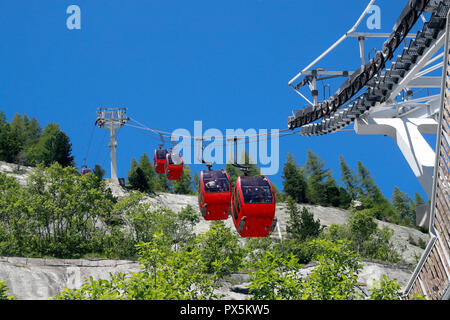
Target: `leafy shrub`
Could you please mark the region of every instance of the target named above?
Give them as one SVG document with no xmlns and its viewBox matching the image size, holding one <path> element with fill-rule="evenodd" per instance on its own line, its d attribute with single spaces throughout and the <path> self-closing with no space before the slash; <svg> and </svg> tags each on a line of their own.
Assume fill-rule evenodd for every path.
<svg viewBox="0 0 450 320">
<path fill-rule="evenodd" d="M 6 293 L 8 290 L 7 285 L 6 287 L 6 282 L 0 280 L 0 301 L 3 300 L 16 300 L 16 297 L 7 295 Z"/>
<path fill-rule="evenodd" d="M 274 250 L 270 251 L 265 251 L 260 260 L 255 262 L 255 271 L 249 273 L 250 279 L 250 292 L 255 300 L 266 299 L 292 299 L 325 300 L 345 300 L 357 298 L 356 287 L 358 274 L 361 267 L 360 258 L 352 249 L 348 241 L 335 241 L 320 239 L 307 243 L 313 253 L 314 269 L 306 276 L 302 276 L 301 265 L 296 257 L 292 254 L 286 256 L 278 253 Z"/>
<path fill-rule="evenodd" d="M 227 274 L 237 271 L 241 266 L 246 253 L 246 250 L 240 246 L 237 235 L 232 233 L 230 229 L 226 227 L 222 221 L 215 221 L 211 223 L 210 228 L 205 234 L 197 236 L 197 245 L 200 249 L 202 261 L 205 263 L 207 272 L 215 274 L 216 277 L 220 278 Z"/>
<path fill-rule="evenodd" d="M 137 244 L 137 249 L 142 270 L 136 273 L 128 275 L 120 273 L 111 276 L 111 280 L 95 280 L 91 277 L 85 281 L 80 289 L 64 289 L 59 295 L 55 295 L 52 299 L 59 300 L 149 300 L 209 299 L 218 297 L 213 293 L 216 286 L 206 271 L 206 267 L 202 260 L 198 249 L 177 251 L 171 250 L 171 242 L 161 233 L 156 233 L 150 242 Z"/>
</svg>

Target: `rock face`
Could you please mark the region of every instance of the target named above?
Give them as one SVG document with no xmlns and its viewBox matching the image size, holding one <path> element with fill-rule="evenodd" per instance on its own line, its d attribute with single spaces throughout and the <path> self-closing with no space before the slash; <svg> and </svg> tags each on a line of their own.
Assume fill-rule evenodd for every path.
<svg viewBox="0 0 450 320">
<path fill-rule="evenodd" d="M 66 287 L 72 289 L 80 288 L 83 283 L 85 278 L 93 277 L 95 279 L 109 279 L 110 274 L 121 272 L 130 273 L 139 271 L 140 267 L 139 263 L 133 261 L 98 259 L 44 259 L 32 258 L 0 257 L 0 279 L 6 282 L 9 289 L 7 295 L 13 295 L 22 300 L 39 300 L 51 298 L 54 295 L 59 293 Z"/>
<path fill-rule="evenodd" d="M 6 281 L 9 290 L 8 294 L 13 295 L 20 299 L 30 300 L 41 299 L 47 299 L 56 294 L 66 287 L 71 288 L 79 288 L 82 284 L 85 277 L 92 277 L 96 279 L 109 279 L 111 273 L 122 272 L 126 273 L 137 272 L 140 268 L 139 264 L 134 261 L 95 259 L 76 259 L 72 260 L 60 259 L 43 259 L 4 257 L 0 257 L 0 280 Z M 362 294 L 367 293 L 367 288 L 373 284 L 374 279 L 379 280 L 384 274 L 391 278 L 396 279 L 402 287 L 406 286 L 412 272 L 407 268 L 378 262 L 364 261 L 364 267 L 359 276 L 359 284 Z M 419 238 L 427 242 L 430 237 L 417 230 L 380 221 L 376 221 L 380 227 L 387 226 L 394 230 L 393 242 L 405 262 L 414 265 L 422 253 L 423 249 L 411 244 L 408 239 L 413 239 L 416 244 Z M 146 197 L 147 202 L 162 206 L 177 212 L 190 204 L 198 213 L 198 206 L 197 197 L 190 195 L 179 195 L 164 193 Z M 248 275 L 241 273 L 235 273 L 223 282 L 219 293 L 224 295 L 224 299 L 248 299 Z M 327 226 L 334 224 L 345 224 L 350 215 L 349 211 L 341 209 L 308 205 L 304 206 L 314 214 L 315 219 L 319 219 L 322 225 Z M 285 237 L 286 229 L 286 223 L 289 217 L 284 203 L 278 203 L 276 210 L 278 224 L 271 236 L 275 238 Z M 17 171 L 17 165 L 0 162 L 0 171 L 15 177 L 23 186 L 26 182 L 26 178 L 31 170 L 30 168 L 22 167 Z M 116 197 L 122 197 L 127 195 L 128 191 L 119 185 L 112 182 L 106 183 Z M 202 220 L 194 227 L 194 232 L 198 234 L 206 232 L 209 228 L 210 222 Z M 231 217 L 224 224 L 236 232 Z M 312 266 L 306 266 L 305 273 Z"/>
<path fill-rule="evenodd" d="M 101 279 L 110 279 L 111 275 L 119 272 L 126 273 L 138 272 L 141 268 L 138 262 L 123 260 L 95 259 L 44 259 L 34 258 L 0 257 L 0 279 L 6 282 L 9 289 L 7 295 L 13 295 L 21 300 L 41 300 L 50 299 L 53 295 L 58 294 L 66 287 L 72 289 L 80 288 L 86 278 L 91 277 L 96 280 Z M 358 286 L 363 295 L 368 295 L 368 288 L 374 284 L 374 280 L 380 280 L 384 273 L 391 278 L 395 278 L 402 287 L 406 286 L 411 273 L 408 269 L 387 264 L 364 261 L 363 268 L 359 273 Z M 222 282 L 221 288 L 216 291 L 223 299 L 232 300 L 249 299 L 249 276 L 245 273 L 234 273 Z M 306 275 L 313 266 L 303 268 Z"/>
</svg>

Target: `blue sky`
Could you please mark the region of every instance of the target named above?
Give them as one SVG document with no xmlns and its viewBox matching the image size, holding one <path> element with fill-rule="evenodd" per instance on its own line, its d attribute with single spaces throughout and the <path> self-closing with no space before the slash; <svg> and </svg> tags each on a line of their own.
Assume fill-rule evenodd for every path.
<svg viewBox="0 0 450 320">
<path fill-rule="evenodd" d="M 51 0 L 29 1 L 1 0 L 0 5 L 0 39 L 0 107 L 10 121 L 16 112 L 37 118 L 43 127 L 50 122 L 56 122 L 70 137 L 77 164 L 81 165 L 86 154 L 98 107 L 127 107 L 129 115 L 149 127 L 170 132 L 180 127 L 193 131 L 194 121 L 202 120 L 204 129 L 216 128 L 225 132 L 226 128 L 285 129 L 292 110 L 306 104 L 287 84 L 290 79 L 335 41 L 353 25 L 369 1 L 353 0 L 340 1 L 322 0 L 311 1 L 275 0 L 182 1 L 146 0 Z M 305 162 L 308 148 L 319 155 L 335 175 L 339 179 L 339 155 L 343 155 L 348 164 L 356 170 L 356 161 L 361 160 L 389 199 L 395 185 L 411 195 L 416 191 L 425 194 L 393 140 L 383 136 L 359 136 L 349 130 L 340 133 L 316 137 L 287 136 L 280 139 L 280 172 L 270 178 L 281 188 L 281 170 L 288 152 L 292 153 L 301 165 Z M 125 126 L 118 135 L 118 175 L 125 178 L 132 157 L 138 158 L 145 152 L 151 155 L 159 142 L 158 136 L 148 136 L 144 131 Z M 356 69 L 359 63 L 359 53 L 356 39 L 349 39 L 320 65 L 328 69 Z M 99 164 L 109 172 L 109 153 L 105 129 L 95 129 L 87 160 L 89 167 Z M 381 11 L 381 32 L 389 32 L 406 1 L 378 0 Z M 81 9 L 81 30 L 70 30 L 66 27 L 67 7 L 76 3 Z M 372 47 L 380 47 L 380 41 L 369 43 L 366 52 Z M 369 31 L 364 20 L 358 31 Z M 192 165 L 195 172 L 204 168 L 200 165 Z"/>
</svg>

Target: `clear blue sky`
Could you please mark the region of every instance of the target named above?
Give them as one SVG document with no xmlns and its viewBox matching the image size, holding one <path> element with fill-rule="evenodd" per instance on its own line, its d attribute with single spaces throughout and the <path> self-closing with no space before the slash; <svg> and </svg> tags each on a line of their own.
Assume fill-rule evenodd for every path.
<svg viewBox="0 0 450 320">
<path fill-rule="evenodd" d="M 51 0 L 29 1 L 1 0 L 0 5 L 0 107 L 10 121 L 16 112 L 37 118 L 43 127 L 50 122 L 56 122 L 70 137 L 77 164 L 81 165 L 87 149 L 98 107 L 127 106 L 130 116 L 152 128 L 168 131 L 183 127 L 193 132 L 193 121 L 202 120 L 204 129 L 217 128 L 225 132 L 225 128 L 286 128 L 288 114 L 305 103 L 286 83 L 352 26 L 369 1 L 353 0 L 340 1 L 322 0 L 311 1 L 287 0 L 195 0 L 191 1 L 171 0 Z M 339 179 L 339 155 L 343 155 L 348 164 L 354 168 L 358 159 L 367 167 L 386 196 L 390 198 L 395 185 L 410 194 L 423 191 L 393 140 L 382 136 L 359 136 L 352 132 L 345 132 L 317 137 L 288 136 L 280 139 L 280 173 L 270 178 L 281 188 L 281 170 L 288 152 L 292 153 L 300 164 L 304 163 L 308 148 L 320 156 Z M 141 130 L 127 127 L 121 129 L 118 138 L 118 175 L 125 178 L 132 157 L 138 158 L 145 152 L 152 154 L 158 143 L 158 136 L 150 137 Z M 321 65 L 329 70 L 340 68 L 356 69 L 360 60 L 356 39 L 350 39 Z M 93 167 L 97 162 L 110 173 L 106 130 L 95 129 L 87 164 Z M 377 0 L 382 12 L 382 32 L 389 32 L 406 1 Z M 67 6 L 75 4 L 81 8 L 81 30 L 67 30 Z M 368 31 L 365 20 L 358 31 Z M 201 165 L 190 166 L 197 171 L 203 169 Z"/>
</svg>

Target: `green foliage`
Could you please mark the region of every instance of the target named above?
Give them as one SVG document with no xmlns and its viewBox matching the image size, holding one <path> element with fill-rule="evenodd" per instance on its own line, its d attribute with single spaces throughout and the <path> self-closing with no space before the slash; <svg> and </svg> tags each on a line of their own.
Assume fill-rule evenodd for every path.
<svg viewBox="0 0 450 320">
<path fill-rule="evenodd" d="M 341 176 L 341 180 L 351 199 L 356 199 L 357 191 L 357 182 L 352 169 L 348 166 L 344 159 L 342 155 L 340 155 L 340 164 Z"/>
<path fill-rule="evenodd" d="M 144 172 L 140 167 L 135 167 L 137 168 L 132 169 L 128 176 L 128 180 L 130 184 L 133 189 L 138 190 L 142 192 L 149 192 L 152 190 L 150 185 Z"/>
<path fill-rule="evenodd" d="M 317 300 L 351 300 L 357 298 L 356 287 L 359 272 L 362 268 L 361 262 L 359 257 L 353 250 L 349 242 L 343 241 L 334 242 L 323 239 L 317 239 L 310 243 L 313 252 L 315 253 L 314 258 L 315 267 L 308 276 L 303 285 L 302 299 Z"/>
<path fill-rule="evenodd" d="M 132 189 L 138 190 L 142 192 L 153 192 L 155 189 L 155 176 L 156 174 L 153 168 L 153 166 L 150 162 L 148 157 L 145 153 L 141 156 L 139 165 L 135 158 L 133 158 L 130 165 L 130 169 L 127 175 L 128 181 Z"/>
<path fill-rule="evenodd" d="M 136 191 L 121 199 L 114 207 L 111 214 L 112 217 L 116 217 L 117 223 L 111 227 L 112 236 L 107 238 L 110 242 L 108 246 L 108 255 L 118 254 L 120 256 L 133 257 L 136 255 L 135 244 L 142 242 L 149 242 L 158 233 L 162 233 L 177 247 L 186 245 L 194 241 L 193 226 L 200 221 L 199 214 L 189 205 L 178 213 L 178 214 L 169 209 L 153 205 L 144 201 L 143 193 Z"/>
<path fill-rule="evenodd" d="M 334 224 L 329 227 L 328 232 L 325 237 L 333 241 L 340 240 L 345 240 L 350 242 L 353 250 L 365 258 L 390 262 L 398 262 L 400 257 L 391 240 L 393 234 L 393 230 L 384 225 L 380 230 L 377 225 L 370 210 L 363 210 L 354 212 L 346 225 L 336 225 Z"/>
<path fill-rule="evenodd" d="M 249 238 L 245 238 L 246 242 L 245 246 L 247 251 L 246 260 L 248 260 L 244 262 L 244 268 L 253 268 L 253 262 L 261 259 L 264 252 L 269 250 L 273 250 L 275 242 L 272 238 L 268 237 L 251 237 Z"/>
<path fill-rule="evenodd" d="M 242 172 L 237 168 L 231 164 L 227 162 L 226 166 L 226 170 L 230 177 L 231 185 L 231 189 L 233 190 L 237 180 L 237 177 L 242 175 Z"/>
<path fill-rule="evenodd" d="M 66 258 L 80 257 L 93 254 L 117 258 L 135 258 L 137 253 L 135 245 L 140 242 L 149 242 L 156 233 L 164 233 L 175 247 L 186 246 L 194 240 L 193 226 L 201 219 L 199 213 L 189 206 L 177 213 L 165 208 L 146 202 L 142 193 L 136 191 L 118 201 L 106 186 L 104 181 L 91 174 L 81 176 L 74 167 L 63 167 L 56 163 L 47 168 L 40 165 L 33 170 L 28 179 L 28 184 L 24 188 L 13 178 L 0 173 L 0 255 L 35 256 L 48 256 Z"/>
<path fill-rule="evenodd" d="M 173 181 L 169 181 L 165 175 L 163 174 L 158 175 L 155 170 L 153 164 L 145 152 L 140 158 L 138 163 L 135 158 L 132 159 L 127 176 L 129 184 L 132 189 L 147 193 L 151 193 L 157 191 L 169 191 L 173 190 L 174 193 L 181 194 L 194 194 L 192 177 L 190 167 L 186 165 L 183 166 L 183 174 L 180 180 Z"/>
<path fill-rule="evenodd" d="M 66 289 L 60 294 L 52 298 L 56 300 L 155 300 L 178 300 L 205 299 L 218 298 L 213 292 L 216 286 L 209 275 L 205 273 L 206 268 L 202 261 L 199 251 L 195 248 L 191 250 L 171 251 L 170 246 L 171 242 L 160 233 L 156 233 L 150 242 L 137 244 L 140 264 L 144 267 L 142 271 L 129 275 L 119 273 L 111 276 L 111 280 L 99 280 L 87 279 L 80 289 Z"/>
<path fill-rule="evenodd" d="M 381 229 L 377 228 L 367 241 L 363 243 L 361 250 L 361 255 L 370 259 L 396 263 L 400 261 L 400 255 L 396 250 L 393 243 L 389 240 L 392 238 L 394 231 L 387 226 L 383 226 Z"/>
<path fill-rule="evenodd" d="M 257 300 L 281 300 L 298 299 L 302 283 L 301 280 L 302 280 L 300 270 L 302 266 L 298 263 L 298 259 L 292 254 L 286 257 L 282 255 L 278 255 L 275 251 L 264 251 L 261 259 L 256 261 L 254 271 L 249 273 L 250 281 L 250 294 L 252 294 L 252 299 Z"/>
<path fill-rule="evenodd" d="M 301 168 L 297 165 L 293 156 L 289 153 L 283 169 L 283 195 L 292 197 L 298 203 L 303 203 L 307 202 L 313 204 L 319 204 L 325 206 L 330 206 L 347 208 L 350 204 L 351 198 L 346 189 L 338 185 L 334 178 L 332 177 L 330 169 L 324 169 L 324 162 L 309 149 L 306 164 Z"/>
<path fill-rule="evenodd" d="M 7 289 L 6 282 L 0 280 L 0 301 L 5 300 L 16 300 L 16 297 L 7 295 L 8 287 Z"/>
<path fill-rule="evenodd" d="M 287 204 L 287 210 L 289 214 L 289 219 L 286 225 L 286 230 L 289 236 L 299 241 L 305 241 L 306 239 L 318 237 L 322 230 L 323 229 L 320 224 L 320 220 L 315 220 L 314 215 L 307 210 L 304 206 L 300 213 L 297 206 L 293 198 L 288 197 Z"/>
<path fill-rule="evenodd" d="M 348 208 L 352 200 L 357 200 L 361 201 L 363 207 L 367 210 L 377 219 L 393 223 L 411 226 L 415 226 L 415 215 L 416 205 L 422 204 L 426 201 L 417 192 L 415 195 L 414 203 L 409 196 L 399 190 L 395 186 L 391 203 L 384 195 L 376 184 L 368 169 L 363 165 L 361 161 L 357 161 L 357 169 L 355 174 L 353 168 L 352 170 L 341 155 L 340 158 L 340 168 L 341 174 L 340 181 L 342 185 L 338 185 L 337 181 L 333 177 L 330 169 L 325 168 L 325 163 L 315 154 L 310 150 L 308 150 L 306 163 L 300 168 L 296 163 L 292 155 L 288 154 L 283 170 L 283 195 L 290 196 L 298 203 L 306 202 L 312 204 L 344 208 Z"/>
<path fill-rule="evenodd" d="M 382 279 L 378 281 L 375 281 L 374 285 L 370 289 L 371 293 L 369 299 L 372 300 L 400 300 L 402 296 L 402 291 L 400 286 L 396 280 L 390 279 L 384 274 Z"/>
<path fill-rule="evenodd" d="M 197 240 L 197 246 L 200 248 L 202 261 L 204 262 L 208 272 L 214 274 L 217 278 L 221 278 L 225 275 L 229 274 L 238 270 L 242 264 L 246 251 L 238 244 L 238 236 L 232 233 L 231 230 L 224 225 L 223 221 L 213 221 L 210 225 L 210 229 L 204 234 L 199 236 Z"/>
<path fill-rule="evenodd" d="M 304 169 L 307 185 L 307 192 L 306 192 L 309 202 L 322 205 L 328 205 L 326 187 L 324 183 L 327 178 L 331 176 L 331 172 L 330 169 L 324 169 L 325 163 L 315 154 L 310 150 L 308 150 L 306 163 L 303 168 Z"/>
<path fill-rule="evenodd" d="M 298 203 L 306 203 L 306 182 L 302 172 L 296 163 L 294 158 L 292 154 L 288 153 L 287 158 L 285 164 L 283 168 L 283 194 L 294 199 Z"/>
<path fill-rule="evenodd" d="M 96 164 L 94 168 L 92 173 L 100 180 L 102 180 L 104 176 L 106 173 L 106 171 L 98 164 Z"/>
<path fill-rule="evenodd" d="M 25 256 L 44 255 L 59 257 L 78 256 L 94 251 L 101 251 L 101 242 L 106 233 L 105 229 L 100 226 L 108 223 L 109 214 L 115 201 L 109 189 L 93 175 L 80 176 L 74 167 L 63 167 L 56 162 L 48 168 L 38 166 L 29 177 L 27 187 L 21 187 L 15 182 L 0 173 L 0 178 L 6 182 L 1 186 L 6 189 L 0 195 L 0 206 L 2 215 L 0 219 L 0 254 Z"/>
<path fill-rule="evenodd" d="M 331 176 L 327 178 L 324 184 L 326 192 L 327 202 L 324 204 L 326 205 L 335 207 L 348 208 L 351 202 L 351 197 L 345 188 L 338 186 L 335 179 Z"/>
<path fill-rule="evenodd" d="M 261 259 L 255 262 L 254 271 L 250 272 L 250 292 L 255 300 L 270 299 L 303 299 L 326 300 L 345 300 L 357 298 L 356 289 L 357 277 L 361 267 L 360 258 L 351 248 L 348 242 L 342 241 L 335 242 L 323 239 L 310 241 L 308 245 L 313 255 L 315 266 L 307 276 L 301 276 L 301 266 L 294 254 L 284 255 L 274 250 L 264 252 Z"/>
<path fill-rule="evenodd" d="M 199 175 L 195 170 L 194 172 L 193 179 L 193 183 L 195 190 L 195 192 L 198 192 L 199 191 L 198 187 L 199 188 L 200 179 Z"/>
<path fill-rule="evenodd" d="M 52 163 L 56 162 L 65 167 L 74 165 L 74 158 L 71 154 L 72 150 L 72 146 L 68 137 L 64 132 L 60 130 L 59 125 L 54 123 L 49 123 L 40 135 L 37 144 L 33 148 L 32 153 L 35 155 L 37 162 L 49 167 Z"/>
<path fill-rule="evenodd" d="M 373 219 L 371 212 L 367 210 L 363 210 L 354 212 L 349 221 L 349 226 L 350 232 L 353 242 L 356 246 L 356 252 L 361 253 L 361 247 L 363 242 L 367 241 L 377 228 L 377 224 Z"/>
<path fill-rule="evenodd" d="M 401 191 L 395 186 L 393 191 L 392 198 L 392 205 L 395 212 L 399 220 L 399 223 L 410 226 L 415 226 L 415 221 L 416 215 L 415 208 L 415 204 L 409 196 L 405 193 Z M 424 199 L 420 195 L 416 193 L 416 200 L 423 203 Z M 417 195 L 419 196 L 417 199 Z"/>
<path fill-rule="evenodd" d="M 60 130 L 59 125 L 54 123 L 50 123 L 42 130 L 36 118 L 29 119 L 27 115 L 22 116 L 17 113 L 9 124 L 4 113 L 0 110 L 0 160 L 21 165 L 35 166 L 39 163 L 49 166 L 54 162 L 57 162 L 63 166 L 69 166 L 74 164 L 74 158 L 71 154 L 72 148 L 69 138 L 64 132 Z"/>
</svg>

